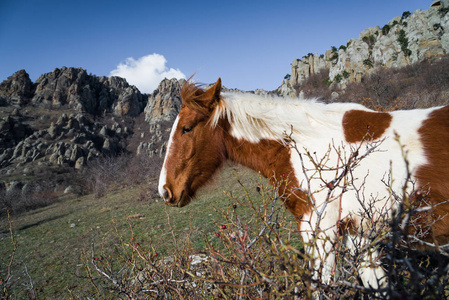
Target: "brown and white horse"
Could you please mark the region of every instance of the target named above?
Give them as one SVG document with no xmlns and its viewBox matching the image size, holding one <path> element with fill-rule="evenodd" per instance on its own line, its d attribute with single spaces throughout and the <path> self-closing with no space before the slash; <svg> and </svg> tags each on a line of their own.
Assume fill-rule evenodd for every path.
<svg viewBox="0 0 449 300">
<path fill-rule="evenodd" d="M 181 207 L 189 203 L 199 188 L 205 184 L 227 159 L 246 166 L 258 172 L 275 184 L 280 183 L 280 193 L 286 206 L 298 220 L 298 227 L 306 245 L 312 245 L 307 250 L 315 259 L 314 267 L 316 276 L 321 267 L 320 280 L 328 283 L 336 260 L 332 250 L 342 223 L 346 224 L 347 244 L 351 248 L 357 243 L 366 243 L 362 234 L 366 222 L 360 214 L 370 201 L 371 217 L 390 215 L 399 205 L 394 196 L 403 194 L 405 186 L 407 194 L 420 195 L 410 199 L 421 208 L 421 218 L 416 218 L 414 226 L 421 226 L 420 239 L 426 246 L 449 244 L 449 205 L 446 201 L 449 197 L 449 106 L 389 113 L 372 111 L 358 104 L 342 103 L 327 104 L 296 99 L 270 98 L 247 94 L 222 94 L 220 79 L 206 91 L 187 81 L 182 88 L 182 108 L 172 128 L 166 154 L 159 181 L 159 192 L 167 205 Z M 365 263 L 361 264 L 359 273 L 365 286 L 378 287 L 385 274 L 381 267 L 368 263 L 376 259 L 377 251 L 373 249 L 365 255 Z M 410 174 L 414 184 L 406 185 Z M 355 161 L 350 171 L 345 167 Z"/>
</svg>

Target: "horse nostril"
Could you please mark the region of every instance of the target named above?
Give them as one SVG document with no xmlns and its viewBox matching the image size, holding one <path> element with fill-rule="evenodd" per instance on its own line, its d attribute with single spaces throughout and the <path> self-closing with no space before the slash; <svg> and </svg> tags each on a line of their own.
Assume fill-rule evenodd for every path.
<svg viewBox="0 0 449 300">
<path fill-rule="evenodd" d="M 163 187 L 163 194 L 161 195 L 165 202 L 169 202 L 171 199 L 172 198 L 172 194 L 169 188 L 165 187 Z"/>
</svg>

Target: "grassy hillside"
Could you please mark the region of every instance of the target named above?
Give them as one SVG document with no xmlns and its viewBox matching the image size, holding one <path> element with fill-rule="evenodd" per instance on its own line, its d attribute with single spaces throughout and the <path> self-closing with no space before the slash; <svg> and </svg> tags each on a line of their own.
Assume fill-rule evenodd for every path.
<svg viewBox="0 0 449 300">
<path fill-rule="evenodd" d="M 214 238 L 219 226 L 222 210 L 235 203 L 224 191 L 233 191 L 233 196 L 244 200 L 245 192 L 237 181 L 240 176 L 251 195 L 256 197 L 256 182 L 260 182 L 258 175 L 246 169 L 228 165 L 223 171 L 209 186 L 205 188 L 196 200 L 189 205 L 180 209 L 166 207 L 158 197 L 139 201 L 141 189 L 146 187 L 153 188 L 157 180 L 153 178 L 143 186 L 115 188 L 103 197 L 97 198 L 92 195 L 82 196 L 66 195 L 58 202 L 50 206 L 12 217 L 12 231 L 17 248 L 12 266 L 13 280 L 18 280 L 11 288 L 12 293 L 19 298 L 26 298 L 30 291 L 31 282 L 38 299 L 55 299 L 68 298 L 70 289 L 75 297 L 89 294 L 93 287 L 84 275 L 82 254 L 90 255 L 93 243 L 96 248 L 111 249 L 120 243 L 120 238 L 127 240 L 134 240 L 142 245 L 155 247 L 154 251 L 164 257 L 171 256 L 173 249 L 173 240 L 170 224 L 179 244 L 189 239 L 192 243 L 193 252 L 200 252 L 204 247 L 205 237 Z M 7 220 L 3 219 L 1 223 L 0 250 L 3 265 L 1 270 L 4 275 L 13 249 Z M 25 266 L 28 271 L 29 277 L 25 271 Z M 248 209 L 248 223 L 250 218 Z"/>
</svg>

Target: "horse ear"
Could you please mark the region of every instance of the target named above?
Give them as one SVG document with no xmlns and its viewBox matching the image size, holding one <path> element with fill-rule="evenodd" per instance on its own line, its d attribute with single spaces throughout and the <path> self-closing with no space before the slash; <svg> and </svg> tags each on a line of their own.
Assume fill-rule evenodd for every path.
<svg viewBox="0 0 449 300">
<path fill-rule="evenodd" d="M 200 96 L 199 98 L 203 103 L 203 104 L 210 112 L 213 111 L 218 104 L 220 100 L 221 87 L 221 78 L 218 78 L 217 82 Z"/>
</svg>

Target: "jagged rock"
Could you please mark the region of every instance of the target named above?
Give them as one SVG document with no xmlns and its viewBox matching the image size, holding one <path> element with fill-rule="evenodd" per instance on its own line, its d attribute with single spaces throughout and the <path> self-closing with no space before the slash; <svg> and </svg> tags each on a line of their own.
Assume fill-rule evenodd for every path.
<svg viewBox="0 0 449 300">
<path fill-rule="evenodd" d="M 24 142 L 23 141 L 21 142 L 16 146 L 12 155 L 11 159 L 15 159 L 21 156 L 22 152 L 22 150 Z"/>
<path fill-rule="evenodd" d="M 438 3 L 427 10 L 417 10 L 408 16 L 396 17 L 383 27 L 375 26 L 362 31 L 359 37 L 350 41 L 338 50 L 327 50 L 324 55 L 310 54 L 300 59 L 293 60 L 290 79 L 282 84 L 280 90 L 283 95 L 287 95 L 294 89 L 290 87 L 299 86 L 312 74 L 317 74 L 321 69 L 329 68 L 329 79 L 338 82 L 343 89 L 348 82 L 360 82 L 363 75 L 371 72 L 377 67 L 401 67 L 428 59 L 437 59 L 449 54 L 449 14 L 446 9 L 441 11 L 440 7 L 448 7 L 449 0 L 445 0 Z"/>
<path fill-rule="evenodd" d="M 84 157 L 80 157 L 76 160 L 75 165 L 75 169 L 81 169 L 85 164 L 85 159 Z"/>
<path fill-rule="evenodd" d="M 16 108 L 11 112 L 11 116 L 17 117 L 20 116 L 20 113 L 18 109 Z"/>
<path fill-rule="evenodd" d="M 68 117 L 66 113 L 63 113 L 58 119 L 56 123 L 56 125 L 61 126 L 61 125 L 65 125 L 67 123 L 68 119 Z"/>
<path fill-rule="evenodd" d="M 108 111 L 114 112 L 120 116 L 128 115 L 131 116 L 137 116 L 142 110 L 146 102 L 146 97 L 135 87 L 128 84 L 125 79 L 117 77 L 99 77 L 87 74 L 86 70 L 79 68 L 68 68 L 64 67 L 40 76 L 36 81 L 36 88 L 33 96 L 31 102 L 36 105 L 41 105 L 47 107 L 56 108 L 64 106 L 72 107 L 80 112 L 86 112 L 90 114 L 98 115 Z"/>
<path fill-rule="evenodd" d="M 0 156 L 0 166 L 1 166 L 6 163 L 6 162 L 12 158 L 14 151 L 11 149 L 6 149 Z"/>
<path fill-rule="evenodd" d="M 67 133 L 63 134 L 63 137 L 66 138 L 73 138 L 75 135 L 75 129 L 71 128 L 73 129 L 68 130 Z"/>
<path fill-rule="evenodd" d="M 151 124 L 164 120 L 174 120 L 179 112 L 182 103 L 181 100 L 181 91 L 182 85 L 186 81 L 182 79 L 178 80 L 174 78 L 172 79 L 165 79 L 161 82 L 156 90 L 148 97 L 148 101 L 147 105 L 144 110 L 145 116 L 145 121 Z"/>
<path fill-rule="evenodd" d="M 47 143 L 43 142 L 41 142 L 36 145 L 36 149 L 40 152 L 44 152 L 44 150 L 48 147 Z"/>
<path fill-rule="evenodd" d="M 92 141 L 87 141 L 84 146 L 86 149 L 90 150 L 95 149 L 94 144 Z"/>
<path fill-rule="evenodd" d="M 132 116 L 136 116 L 142 111 L 144 102 L 142 96 L 135 86 L 131 86 L 133 87 L 128 87 L 119 94 L 118 100 L 113 108 L 116 115 L 119 116 L 129 115 Z"/>
<path fill-rule="evenodd" d="M 104 141 L 102 148 L 103 152 L 107 154 L 114 153 L 115 153 L 116 149 L 117 149 L 117 145 L 112 141 L 108 138 L 107 137 Z"/>
<path fill-rule="evenodd" d="M 81 148 L 74 144 L 71 152 L 70 161 L 74 162 L 78 161 L 76 160 L 83 155 Z"/>
<path fill-rule="evenodd" d="M 86 143 L 87 138 L 85 133 L 79 133 L 81 134 L 77 134 L 72 140 L 70 140 L 71 143 L 82 144 Z"/>
<path fill-rule="evenodd" d="M 108 134 L 108 130 L 106 125 L 102 127 L 99 133 L 99 134 L 103 136 L 107 136 Z"/>
<path fill-rule="evenodd" d="M 14 74 L 7 79 L 0 83 L 0 97 L 6 99 L 6 102 L 11 105 L 23 105 L 28 103 L 32 97 L 34 90 L 34 86 L 28 75 L 25 70 L 20 70 Z"/>
<path fill-rule="evenodd" d="M 68 148 L 64 153 L 63 157 L 64 161 L 70 160 L 70 159 L 72 155 L 72 149 L 70 148 Z"/>
<path fill-rule="evenodd" d="M 87 161 L 90 161 L 95 158 L 99 157 L 99 155 L 98 151 L 97 151 L 93 148 L 91 148 L 88 153 L 87 157 Z"/>
<path fill-rule="evenodd" d="M 77 120 L 80 126 L 81 125 L 85 125 L 87 122 L 87 120 L 84 115 L 80 113 L 81 114 L 77 114 L 75 117 L 75 120 Z"/>
<path fill-rule="evenodd" d="M 293 87 L 290 82 L 291 81 L 285 80 L 284 79 L 281 85 L 278 89 L 278 93 L 280 96 L 287 97 L 296 97 L 296 93 Z"/>
<path fill-rule="evenodd" d="M 50 127 L 49 127 L 47 131 L 51 138 L 51 139 L 55 139 L 60 133 L 60 128 L 56 125 L 52 123 Z"/>
<path fill-rule="evenodd" d="M 163 157 L 166 151 L 166 146 L 167 146 L 166 142 L 164 143 L 163 143 L 159 150 L 159 156 L 162 157 Z"/>
<path fill-rule="evenodd" d="M 147 143 L 145 142 L 141 142 L 138 147 L 137 150 L 137 155 L 146 155 L 151 156 L 155 155 L 158 151 L 157 152 L 156 146 L 154 142 Z"/>
<path fill-rule="evenodd" d="M 57 163 L 59 156 L 59 154 L 57 153 L 53 153 L 49 158 L 49 162 L 55 164 L 53 163 Z"/>
<path fill-rule="evenodd" d="M 63 193 L 66 194 L 73 193 L 74 191 L 74 187 L 72 186 L 68 186 L 66 189 L 65 188 Z"/>
</svg>

